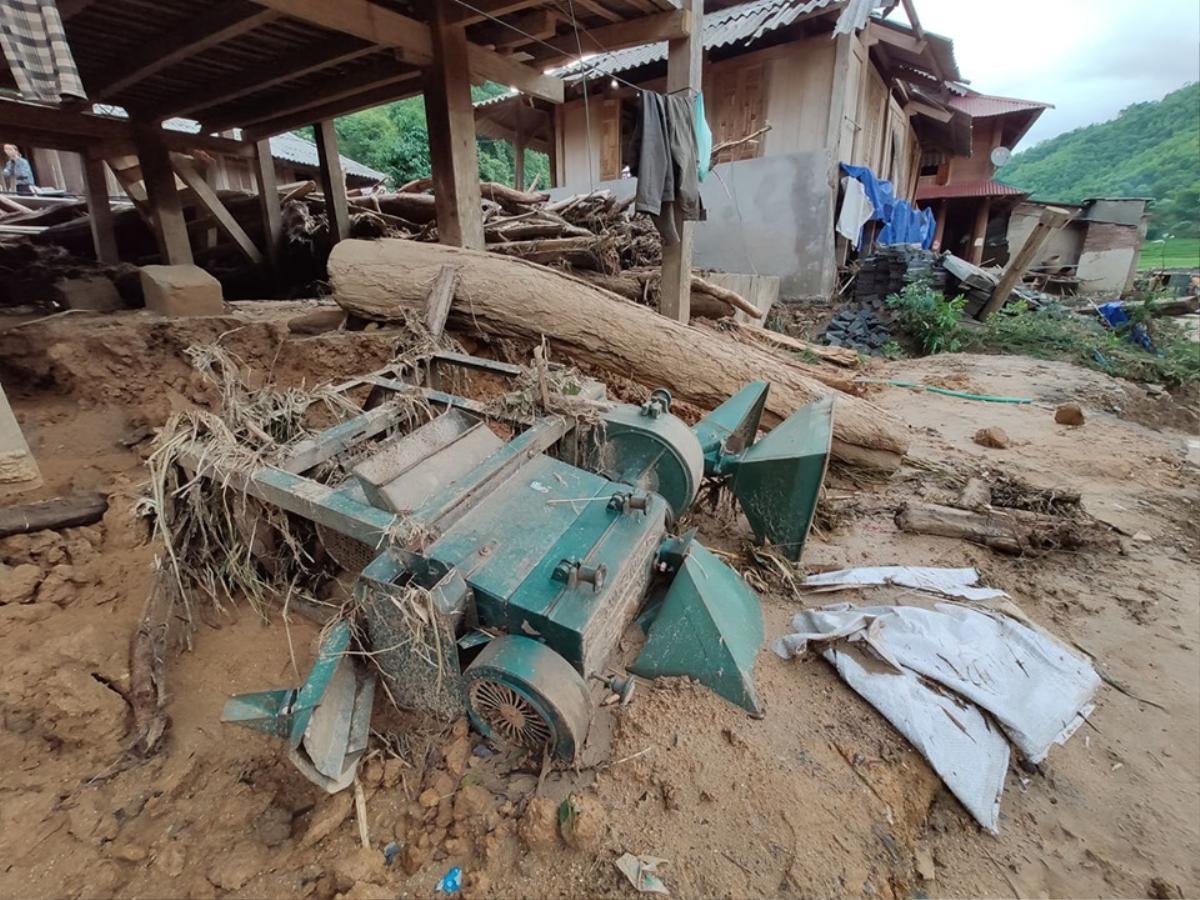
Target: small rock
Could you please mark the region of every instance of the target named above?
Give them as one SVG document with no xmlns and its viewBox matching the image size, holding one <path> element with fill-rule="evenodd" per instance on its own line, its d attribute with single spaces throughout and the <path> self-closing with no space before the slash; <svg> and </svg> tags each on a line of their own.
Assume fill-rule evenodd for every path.
<svg viewBox="0 0 1200 900">
<path fill-rule="evenodd" d="M 462 787 L 455 797 L 453 807 L 453 815 L 456 820 L 461 820 L 485 815 L 494 809 L 494 798 L 490 791 L 478 785 L 468 784 Z"/>
<path fill-rule="evenodd" d="M 401 759 L 394 757 L 389 757 L 383 761 L 382 768 L 382 786 L 385 788 L 393 788 L 402 782 L 402 774 L 408 766 Z"/>
<path fill-rule="evenodd" d="M 518 834 L 525 846 L 534 851 L 549 850 L 558 847 L 557 804 L 545 797 L 533 797 L 529 801 L 518 827 Z"/>
<path fill-rule="evenodd" d="M 1080 426 L 1084 424 L 1085 420 L 1084 414 L 1080 406 L 1075 403 L 1066 403 L 1058 406 L 1055 411 L 1055 422 L 1059 424 L 1071 426 Z"/>
<path fill-rule="evenodd" d="M 428 788 L 419 795 L 418 800 L 419 804 L 425 809 L 429 809 L 437 806 L 440 800 L 440 796 L 434 788 Z"/>
<path fill-rule="evenodd" d="M 992 426 L 987 428 L 979 429 L 973 437 L 973 441 L 977 444 L 985 447 L 997 449 L 1004 449 L 1011 446 L 1011 441 L 1007 434 L 1001 428 Z"/>
<path fill-rule="evenodd" d="M 384 768 L 383 761 L 377 757 L 369 760 L 362 768 L 360 777 L 364 785 L 368 787 L 378 787 L 382 785 L 384 774 Z"/>
<path fill-rule="evenodd" d="M 42 603 L 51 603 L 60 607 L 69 606 L 76 598 L 76 587 L 62 575 L 56 572 L 52 571 L 42 582 L 37 591 L 37 600 Z M 54 568 L 71 568 L 68 566 L 57 566 Z"/>
<path fill-rule="evenodd" d="M 30 563 L 24 563 L 15 566 L 3 573 L 0 579 L 0 605 L 12 603 L 28 603 L 32 601 L 39 585 L 42 580 L 42 571 L 38 566 Z"/>
<path fill-rule="evenodd" d="M 593 851 L 599 848 L 607 831 L 608 817 L 605 808 L 594 796 L 587 794 L 581 795 L 571 794 L 563 803 L 567 808 L 567 812 L 560 816 L 562 837 L 567 844 L 574 849 L 584 851 Z"/>
<path fill-rule="evenodd" d="M 332 866 L 334 877 L 340 889 L 346 890 L 352 885 L 359 882 L 372 882 L 384 879 L 384 859 L 382 853 L 376 850 L 360 846 L 347 853 L 339 854 Z"/>
<path fill-rule="evenodd" d="M 468 735 L 462 735 L 454 740 L 443 752 L 447 768 L 452 774 L 460 776 L 466 771 L 466 763 L 472 751 Z"/>
<path fill-rule="evenodd" d="M 348 791 L 343 791 L 329 797 L 319 804 L 301 841 L 301 847 L 306 848 L 314 846 L 338 828 L 349 814 L 353 805 L 353 794 Z"/>
<path fill-rule="evenodd" d="M 31 548 L 31 540 L 29 534 L 17 534 L 0 539 L 0 557 L 4 562 L 14 566 L 32 561 Z"/>
<path fill-rule="evenodd" d="M 291 837 L 292 825 L 292 814 L 290 810 L 280 806 L 273 805 L 268 807 L 256 818 L 254 825 L 254 833 L 256 838 L 268 847 L 275 847 L 287 840 Z"/>
<path fill-rule="evenodd" d="M 227 891 L 237 891 L 264 870 L 268 856 L 267 849 L 259 844 L 242 840 L 227 852 L 216 854 L 206 873 L 207 880 L 217 887 Z"/>
<path fill-rule="evenodd" d="M 119 860 L 136 863 L 145 860 L 148 854 L 144 848 L 136 845 L 115 845 L 110 852 L 112 857 Z"/>
<path fill-rule="evenodd" d="M 928 882 L 932 882 L 936 880 L 936 868 L 932 854 L 928 848 L 922 847 L 917 850 L 915 856 L 915 865 L 917 873 L 921 879 Z"/>
<path fill-rule="evenodd" d="M 186 853 L 178 843 L 170 843 L 161 851 L 157 855 L 154 862 L 156 866 L 162 869 L 165 874 L 172 878 L 177 877 L 183 872 L 186 864 Z"/>
<path fill-rule="evenodd" d="M 1147 543 L 1152 541 L 1153 539 L 1152 535 L 1145 531 L 1137 531 L 1132 536 L 1133 540 L 1140 543 Z"/>
</svg>

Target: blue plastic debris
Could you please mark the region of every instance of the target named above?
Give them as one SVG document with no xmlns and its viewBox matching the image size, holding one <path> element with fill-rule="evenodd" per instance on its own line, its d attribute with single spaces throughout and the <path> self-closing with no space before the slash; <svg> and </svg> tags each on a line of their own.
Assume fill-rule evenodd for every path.
<svg viewBox="0 0 1200 900">
<path fill-rule="evenodd" d="M 456 866 L 450 869 L 442 878 L 435 889 L 437 893 L 452 894 L 456 893 L 461 889 L 462 881 L 462 872 L 461 868 Z"/>
<path fill-rule="evenodd" d="M 389 842 L 383 849 L 385 865 L 390 866 L 399 854 L 401 847 L 395 842 Z"/>
</svg>

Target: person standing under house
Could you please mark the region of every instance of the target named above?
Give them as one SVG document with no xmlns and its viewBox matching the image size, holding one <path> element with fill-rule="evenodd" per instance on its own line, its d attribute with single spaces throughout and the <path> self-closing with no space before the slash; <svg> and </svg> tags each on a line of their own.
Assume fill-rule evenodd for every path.
<svg viewBox="0 0 1200 900">
<path fill-rule="evenodd" d="M 16 194 L 27 195 L 34 195 L 33 184 L 34 180 L 32 169 L 27 159 L 23 157 L 15 144 L 4 144 L 4 153 L 7 158 L 3 170 L 5 185 L 9 190 L 15 190 Z"/>
</svg>

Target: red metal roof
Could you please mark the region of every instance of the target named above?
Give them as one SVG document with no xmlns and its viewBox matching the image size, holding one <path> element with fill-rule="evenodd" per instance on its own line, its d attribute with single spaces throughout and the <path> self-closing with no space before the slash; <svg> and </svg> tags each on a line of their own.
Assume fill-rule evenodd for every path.
<svg viewBox="0 0 1200 900">
<path fill-rule="evenodd" d="M 1052 104 L 1026 100 L 972 93 L 961 96 L 953 96 L 946 101 L 946 105 L 963 112 L 975 118 L 988 117 L 1028 111 L 1041 111 L 1052 107 Z"/>
<path fill-rule="evenodd" d="M 959 198 L 1001 197 L 1006 196 L 1020 197 L 1027 196 L 1027 192 L 1000 183 L 993 180 L 980 180 L 982 181 L 966 182 L 941 185 L 933 183 L 919 183 L 916 192 L 916 201 Z"/>
</svg>

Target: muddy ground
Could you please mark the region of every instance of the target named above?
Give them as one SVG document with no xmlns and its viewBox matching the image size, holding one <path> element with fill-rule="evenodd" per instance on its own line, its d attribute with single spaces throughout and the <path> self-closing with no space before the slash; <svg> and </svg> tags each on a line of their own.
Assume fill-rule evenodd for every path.
<svg viewBox="0 0 1200 900">
<path fill-rule="evenodd" d="M 128 643 L 150 588 L 154 547 L 128 511 L 143 481 L 147 434 L 174 408 L 215 399 L 186 366 L 185 346 L 218 338 L 261 374 L 305 384 L 375 367 L 390 357 L 395 338 L 385 331 L 289 338 L 279 304 L 219 319 L 165 322 L 141 313 L 102 317 L 75 315 L 0 333 L 0 376 L 46 477 L 33 499 L 89 488 L 113 492 L 102 526 L 2 540 L 6 604 L 0 606 L 0 894 L 7 896 L 427 896 L 451 865 L 462 866 L 468 896 L 634 896 L 612 863 L 625 850 L 666 859 L 662 874 L 674 896 L 1200 896 L 1200 482 L 1192 406 L 1073 366 L 1012 357 L 950 356 L 883 364 L 861 374 L 1035 399 L 1032 405 L 985 404 L 879 385 L 871 398 L 911 427 L 913 447 L 906 465 L 888 481 L 832 471 L 822 521 L 805 552 L 806 569 L 859 564 L 974 565 L 1050 632 L 1094 655 L 1107 680 L 1090 723 L 1035 772 L 1010 771 L 998 838 L 982 833 L 911 748 L 817 658 L 786 662 L 762 651 L 755 678 L 768 713 L 756 721 L 698 686 L 678 682 L 641 685 L 631 706 L 604 708 L 580 769 L 556 772 L 489 750 L 462 722 L 438 731 L 379 710 L 372 759 L 362 770 L 371 850 L 362 850 L 349 795 L 324 796 L 282 760 L 277 742 L 217 721 L 228 693 L 292 684 L 310 661 L 317 626 L 301 617 L 261 619 L 245 607 L 203 610 L 191 646 L 168 661 L 170 731 L 164 752 L 143 765 L 113 773 L 127 727 Z M 1082 492 L 1087 511 L 1117 529 L 1122 552 L 1093 549 L 1014 559 L 956 540 L 901 534 L 892 519 L 903 500 L 950 498 L 965 474 L 984 472 Z M 833 597 L 800 597 L 747 559 L 745 520 L 722 510 L 695 516 L 704 540 L 763 582 L 767 640 L 784 633 L 796 608 L 835 599 L 904 599 L 896 588 Z M 582 804 L 571 847 L 556 833 L 554 809 L 571 792 Z M 1080 428 L 1054 424 L 1055 404 L 1080 402 L 1088 419 Z M 1013 442 L 1007 450 L 986 449 L 971 440 L 982 427 L 1001 427 Z M 31 597 L 20 596 L 17 574 L 42 581 Z M 400 851 L 389 867 L 379 849 L 391 841 Z"/>
</svg>

